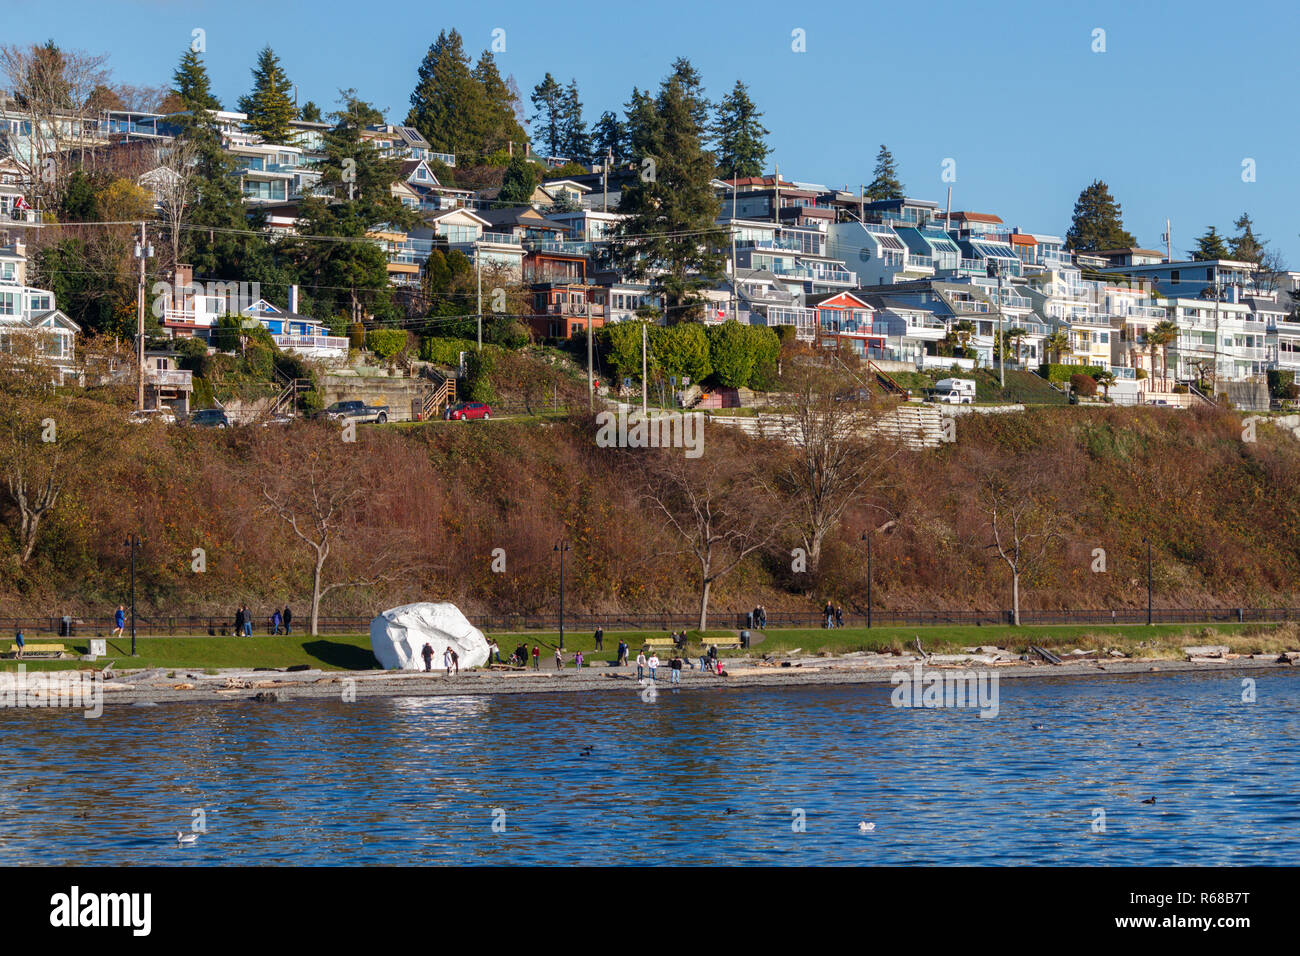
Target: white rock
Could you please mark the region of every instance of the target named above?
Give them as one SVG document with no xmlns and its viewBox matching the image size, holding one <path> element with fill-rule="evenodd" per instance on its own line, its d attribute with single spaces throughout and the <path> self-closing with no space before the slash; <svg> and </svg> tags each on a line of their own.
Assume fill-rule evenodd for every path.
<svg viewBox="0 0 1300 956">
<path fill-rule="evenodd" d="M 432 667 L 436 670 L 442 668 L 444 650 L 449 646 L 457 653 L 461 670 L 484 665 L 489 659 L 488 644 L 482 632 L 472 626 L 456 606 L 450 603 L 421 602 L 389 609 L 374 618 L 369 626 L 373 653 L 382 667 L 389 670 L 425 670 L 421 653 L 425 643 L 431 644 L 433 650 Z"/>
</svg>

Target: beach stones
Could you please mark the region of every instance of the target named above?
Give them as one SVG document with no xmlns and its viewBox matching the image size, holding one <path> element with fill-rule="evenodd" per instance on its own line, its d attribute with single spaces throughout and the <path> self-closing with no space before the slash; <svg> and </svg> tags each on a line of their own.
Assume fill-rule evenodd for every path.
<svg viewBox="0 0 1300 956">
<path fill-rule="evenodd" d="M 372 620 L 370 630 L 372 650 L 381 667 L 390 670 L 425 670 L 421 652 L 427 642 L 433 649 L 432 666 L 435 671 L 443 669 L 444 650 L 449 646 L 458 656 L 460 669 L 481 666 L 487 662 L 489 654 L 488 644 L 482 632 L 474 628 L 454 604 L 422 602 L 393 608 L 383 612 Z"/>
</svg>

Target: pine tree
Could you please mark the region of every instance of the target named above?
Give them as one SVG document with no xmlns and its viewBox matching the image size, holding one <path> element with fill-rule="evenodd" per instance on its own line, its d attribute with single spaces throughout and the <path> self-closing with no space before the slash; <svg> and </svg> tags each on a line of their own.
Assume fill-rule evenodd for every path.
<svg viewBox="0 0 1300 956">
<path fill-rule="evenodd" d="M 737 81 L 732 91 L 718 104 L 714 128 L 717 145 L 718 177 L 726 179 L 761 175 L 769 150 L 764 140 L 769 131 L 758 122 L 762 116 L 750 98 L 745 83 Z"/>
<path fill-rule="evenodd" d="M 709 119 L 712 108 L 710 101 L 704 94 L 702 76 L 686 57 L 679 57 L 672 63 L 672 72 L 668 79 L 678 79 L 687 104 L 687 112 L 703 147 L 708 148 L 708 138 L 711 134 Z"/>
<path fill-rule="evenodd" d="M 572 79 L 565 91 L 561 119 L 561 153 L 572 161 L 585 165 L 590 165 L 591 142 L 582 113 L 582 105 L 576 79 Z"/>
<path fill-rule="evenodd" d="M 722 236 L 715 223 L 720 207 L 711 185 L 714 168 L 713 155 L 703 150 L 698 129 L 692 118 L 693 99 L 680 78 L 674 75 L 665 80 L 652 103 L 635 89 L 629 111 L 629 135 L 636 148 L 635 157 L 642 162 L 639 175 L 622 189 L 619 211 L 628 214 L 617 230 L 622 236 L 639 238 L 616 245 L 614 258 L 632 277 L 649 279 L 652 289 L 664 295 L 670 324 L 701 315 L 701 290 L 716 282 L 723 275 Z"/>
<path fill-rule="evenodd" d="M 498 197 L 500 203 L 511 206 L 529 204 L 540 179 L 540 171 L 537 165 L 527 160 L 520 154 L 516 154 L 510 161 L 504 173 L 502 187 Z"/>
<path fill-rule="evenodd" d="M 1243 212 L 1233 225 L 1239 230 L 1238 235 L 1229 239 L 1229 258 L 1235 261 L 1249 262 L 1260 264 L 1264 258 L 1267 241 L 1259 238 L 1253 234 L 1253 223 L 1248 213 Z"/>
<path fill-rule="evenodd" d="M 624 125 L 612 111 L 604 111 L 591 130 L 592 147 L 595 159 L 603 164 L 606 160 L 611 155 L 616 163 L 624 159 L 626 130 Z"/>
<path fill-rule="evenodd" d="M 259 54 L 257 65 L 252 71 L 254 82 L 252 91 L 238 101 L 239 109 L 247 114 L 246 128 L 269 143 L 286 143 L 290 135 L 290 123 L 298 115 L 292 99 L 292 84 L 271 48 L 267 45 Z"/>
<path fill-rule="evenodd" d="M 560 155 L 564 139 L 564 115 L 566 104 L 566 92 L 548 71 L 541 83 L 535 87 L 530 97 L 535 110 L 533 121 L 541 120 L 541 126 L 535 127 L 550 156 Z"/>
<path fill-rule="evenodd" d="M 1072 251 L 1081 252 L 1094 252 L 1102 250 L 1132 247 L 1136 245 L 1136 239 L 1122 227 L 1122 207 L 1112 197 L 1108 186 L 1102 181 L 1096 180 L 1082 191 L 1074 206 L 1072 223 L 1066 235 L 1066 247 Z"/>
<path fill-rule="evenodd" d="M 904 198 L 904 187 L 898 178 L 896 164 L 892 154 L 885 145 L 881 144 L 877 157 L 873 180 L 865 192 L 866 200 L 871 201 Z"/>
<path fill-rule="evenodd" d="M 487 104 L 482 84 L 476 81 L 470 70 L 470 59 L 464 50 L 462 37 L 455 29 L 441 32 L 426 54 L 418 72 L 418 83 L 410 98 L 411 108 L 405 123 L 418 129 L 435 151 L 460 155 L 478 152 L 481 147 Z"/>
<path fill-rule="evenodd" d="M 192 112 L 200 110 L 221 110 L 221 104 L 212 93 L 209 76 L 199 54 L 191 49 L 186 49 L 173 76 L 174 91 L 182 103 L 182 109 Z"/>
<path fill-rule="evenodd" d="M 320 108 L 314 102 L 309 100 L 300 108 L 300 119 L 306 122 L 317 123 L 322 122 L 322 116 Z"/>
<path fill-rule="evenodd" d="M 1216 227 L 1210 226 L 1206 233 L 1196 239 L 1196 248 L 1191 251 L 1192 259 L 1197 260 L 1216 260 L 1228 258 L 1228 250 L 1221 236 L 1217 232 Z"/>
<path fill-rule="evenodd" d="M 643 92 L 634 86 L 629 102 L 625 106 L 626 123 L 624 124 L 625 138 L 623 153 L 625 157 L 639 162 L 645 157 L 652 154 L 659 144 L 660 120 L 655 104 L 654 97 L 648 91 Z"/>
<path fill-rule="evenodd" d="M 482 88 L 485 108 L 483 112 L 484 124 L 479 137 L 478 150 L 483 156 L 508 148 L 507 144 L 512 143 L 521 148 L 527 140 L 527 135 L 517 118 L 518 91 L 500 75 L 493 54 L 485 49 L 474 69 L 473 76 Z"/>
</svg>

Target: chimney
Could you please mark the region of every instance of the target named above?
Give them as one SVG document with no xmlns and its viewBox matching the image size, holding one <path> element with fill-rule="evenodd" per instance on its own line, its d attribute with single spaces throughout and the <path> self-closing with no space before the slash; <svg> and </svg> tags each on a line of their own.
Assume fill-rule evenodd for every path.
<svg viewBox="0 0 1300 956">
<path fill-rule="evenodd" d="M 288 311 L 293 314 L 297 314 L 298 310 L 298 284 L 292 284 L 289 288 Z"/>
</svg>

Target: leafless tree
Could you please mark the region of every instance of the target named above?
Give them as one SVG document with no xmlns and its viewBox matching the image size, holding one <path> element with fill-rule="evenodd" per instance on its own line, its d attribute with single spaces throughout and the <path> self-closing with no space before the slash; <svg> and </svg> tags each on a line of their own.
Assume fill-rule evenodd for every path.
<svg viewBox="0 0 1300 956">
<path fill-rule="evenodd" d="M 680 448 L 628 453 L 646 455 L 641 495 L 661 516 L 670 538 L 682 545 L 669 553 L 692 556 L 697 564 L 700 590 L 699 629 L 705 631 L 712 585 L 735 569 L 745 558 L 767 546 L 778 530 L 775 510 L 761 481 L 755 475 L 748 456 L 714 441 L 707 455 L 698 459 L 687 459 Z"/>
<path fill-rule="evenodd" d="M 52 205 L 63 192 L 70 170 L 62 158 L 64 153 L 93 146 L 95 139 L 96 93 L 109 85 L 110 71 L 106 66 L 107 56 L 78 50 L 63 50 L 51 42 L 40 45 L 0 44 L 0 69 L 13 96 L 12 106 L 30 125 L 30 138 L 26 147 L 15 154 L 15 159 L 27 168 L 30 182 L 28 200 L 33 207 Z"/>
<path fill-rule="evenodd" d="M 1012 577 L 1013 624 L 1020 625 L 1020 586 L 1022 577 L 1039 569 L 1045 561 L 1051 547 L 1060 537 L 1061 517 L 1051 501 L 1038 485 L 1032 473 L 985 467 L 979 479 L 979 507 L 988 517 L 993 542 L 990 546 L 1007 565 Z"/>
<path fill-rule="evenodd" d="M 147 175 L 147 182 L 158 202 L 159 216 L 167 231 L 171 255 L 171 264 L 173 276 L 179 263 L 182 232 L 187 214 L 196 198 L 196 166 L 198 151 L 193 141 L 185 137 L 178 137 L 170 142 L 157 146 L 155 156 L 157 167 Z"/>
</svg>

